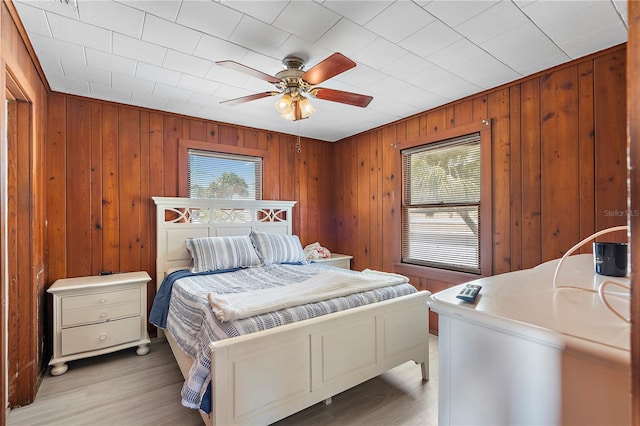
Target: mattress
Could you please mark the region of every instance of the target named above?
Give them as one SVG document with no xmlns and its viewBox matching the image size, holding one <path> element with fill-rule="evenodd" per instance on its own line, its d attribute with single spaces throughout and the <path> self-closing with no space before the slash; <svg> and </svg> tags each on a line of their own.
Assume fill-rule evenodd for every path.
<svg viewBox="0 0 640 426">
<path fill-rule="evenodd" d="M 217 319 L 208 299 L 209 293 L 228 294 L 287 285 L 311 279 L 322 271 L 334 267 L 318 264 L 291 265 L 287 264 L 275 264 L 261 267 L 242 269 L 223 273 L 205 274 L 188 274 L 184 271 L 174 273 L 181 274 L 178 279 L 171 280 L 170 274 L 159 290 L 158 294 L 171 294 L 165 301 L 157 295 L 150 317 L 150 322 L 169 331 L 182 350 L 195 361 L 182 389 L 182 404 L 187 407 L 200 409 L 205 412 L 210 412 L 210 399 L 207 392 L 211 375 L 211 365 L 208 347 L 210 342 L 255 332 L 393 298 L 415 293 L 416 289 L 408 283 L 385 287 L 350 295 L 288 308 L 243 319 L 224 322 Z M 167 305 L 165 309 L 166 318 L 159 318 L 162 314 L 158 314 L 163 303 Z M 355 275 L 360 273 L 353 271 L 346 271 Z"/>
</svg>

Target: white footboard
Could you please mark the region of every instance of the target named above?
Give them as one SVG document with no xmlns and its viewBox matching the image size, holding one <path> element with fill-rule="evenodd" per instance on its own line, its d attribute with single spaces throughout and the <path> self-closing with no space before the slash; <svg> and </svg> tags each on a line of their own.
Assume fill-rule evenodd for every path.
<svg viewBox="0 0 640 426">
<path fill-rule="evenodd" d="M 422 380 L 428 380 L 428 309 L 426 303 L 428 291 L 415 294 L 231 339 L 222 340 L 211 344 L 213 414 L 209 420 L 212 425 L 252 424 L 269 424 L 324 400 L 410 360 L 422 365 Z"/>
</svg>

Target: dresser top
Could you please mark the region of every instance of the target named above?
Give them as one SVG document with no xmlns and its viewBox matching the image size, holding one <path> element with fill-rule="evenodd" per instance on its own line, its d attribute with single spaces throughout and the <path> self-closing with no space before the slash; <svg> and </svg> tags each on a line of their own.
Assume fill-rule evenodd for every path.
<svg viewBox="0 0 640 426">
<path fill-rule="evenodd" d="M 144 270 L 139 272 L 134 272 L 116 273 L 107 275 L 67 278 L 57 280 L 48 288 L 47 292 L 51 293 L 62 292 L 68 290 L 73 290 L 105 287 L 117 285 L 136 283 L 146 283 L 151 280 L 150 276 Z"/>
<path fill-rule="evenodd" d="M 456 298 L 464 284 L 433 294 L 428 302 L 434 311 L 450 316 L 462 318 L 511 333 L 545 341 L 550 344 L 560 346 L 599 346 L 598 352 L 610 350 L 628 353 L 630 349 L 630 325 L 607 308 L 598 293 L 598 287 L 605 281 L 620 283 L 627 288 L 607 284 L 606 291 L 612 293 L 605 299 L 623 316 L 628 319 L 630 312 L 629 279 L 602 276 L 595 273 L 591 253 L 566 257 L 558 272 L 555 289 L 553 283 L 554 274 L 559 260 L 549 261 L 531 269 L 507 273 L 471 281 L 483 286 L 474 303 L 466 303 Z"/>
</svg>

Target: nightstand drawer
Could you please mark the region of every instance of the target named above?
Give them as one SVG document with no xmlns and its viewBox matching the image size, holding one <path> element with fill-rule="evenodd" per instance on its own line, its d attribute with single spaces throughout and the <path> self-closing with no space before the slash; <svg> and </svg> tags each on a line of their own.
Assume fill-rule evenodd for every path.
<svg viewBox="0 0 640 426">
<path fill-rule="evenodd" d="M 140 331 L 140 317 L 134 317 L 92 325 L 63 329 L 61 332 L 61 355 L 66 355 L 109 347 L 127 342 L 135 341 L 141 338 Z"/>
<path fill-rule="evenodd" d="M 131 301 L 129 302 L 121 303 L 83 309 L 63 310 L 62 317 L 62 327 L 65 328 L 71 326 L 101 322 L 127 317 L 140 315 L 140 305 L 139 301 Z"/>
<path fill-rule="evenodd" d="M 128 302 L 140 303 L 140 292 L 138 288 L 129 289 L 114 291 L 105 291 L 98 293 L 78 295 L 79 296 L 66 296 L 61 299 L 63 313 L 70 310 L 89 308 L 95 309 L 104 306 Z"/>
</svg>

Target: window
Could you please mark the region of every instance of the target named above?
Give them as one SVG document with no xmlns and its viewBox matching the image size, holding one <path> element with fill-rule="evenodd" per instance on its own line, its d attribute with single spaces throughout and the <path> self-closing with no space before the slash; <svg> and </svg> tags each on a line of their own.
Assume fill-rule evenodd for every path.
<svg viewBox="0 0 640 426">
<path fill-rule="evenodd" d="M 238 199 L 262 199 L 262 158 L 235 154 L 222 153 L 193 149 L 188 149 L 188 174 L 187 183 L 188 197 L 193 198 Z"/>
<path fill-rule="evenodd" d="M 403 172 L 404 176 L 403 184 L 402 261 L 407 263 L 434 267 L 477 274 L 481 273 L 480 249 L 481 199 L 481 158 L 480 133 L 469 135 L 414 147 L 402 151 Z"/>
</svg>

